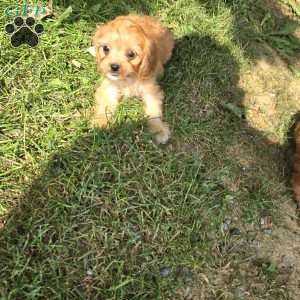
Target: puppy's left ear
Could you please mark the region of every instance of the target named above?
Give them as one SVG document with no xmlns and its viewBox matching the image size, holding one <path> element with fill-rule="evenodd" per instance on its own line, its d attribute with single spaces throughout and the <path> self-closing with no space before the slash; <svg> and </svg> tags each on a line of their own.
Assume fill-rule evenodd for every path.
<svg viewBox="0 0 300 300">
<path fill-rule="evenodd" d="M 158 56 L 156 44 L 151 39 L 147 38 L 146 37 L 145 41 L 143 53 L 143 57 L 138 73 L 138 77 L 143 80 L 149 78 L 155 71 L 157 67 L 157 58 Z"/>
</svg>

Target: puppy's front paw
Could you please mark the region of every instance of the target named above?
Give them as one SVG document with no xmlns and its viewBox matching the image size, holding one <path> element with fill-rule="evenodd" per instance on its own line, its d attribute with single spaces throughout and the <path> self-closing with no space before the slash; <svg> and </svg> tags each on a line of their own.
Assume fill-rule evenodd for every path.
<svg viewBox="0 0 300 300">
<path fill-rule="evenodd" d="M 109 123 L 109 121 L 106 115 L 95 115 L 93 118 L 92 122 L 93 126 L 101 128 L 104 128 L 108 127 Z"/>
<path fill-rule="evenodd" d="M 155 138 L 155 142 L 158 144 L 166 144 L 168 141 L 171 135 L 168 125 L 164 124 L 164 126 L 160 132 L 156 134 L 154 138 Z"/>
</svg>

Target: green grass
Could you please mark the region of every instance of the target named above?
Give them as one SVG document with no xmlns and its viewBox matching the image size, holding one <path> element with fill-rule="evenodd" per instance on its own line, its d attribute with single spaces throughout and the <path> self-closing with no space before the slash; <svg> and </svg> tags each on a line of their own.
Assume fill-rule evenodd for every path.
<svg viewBox="0 0 300 300">
<path fill-rule="evenodd" d="M 261 216 L 270 215 L 276 218 L 280 203 L 291 198 L 282 172 L 284 166 L 281 161 L 282 146 L 267 144 L 263 133 L 251 128 L 244 118 L 243 96 L 245 92 L 239 86 L 239 79 L 260 56 L 251 46 L 256 40 L 268 42 L 278 24 L 275 16 L 265 18 L 266 12 L 263 5 L 250 8 L 251 1 L 199 1 L 193 0 L 117 1 L 87 1 L 62 1 L 55 7 L 56 19 L 44 22 L 45 32 L 37 49 L 29 49 L 26 45 L 16 49 L 12 48 L 4 31 L 0 31 L 0 280 L 0 299 L 184 299 L 180 293 L 188 287 L 202 289 L 206 299 L 238 299 L 237 291 L 242 285 L 256 299 L 288 299 L 285 287 L 278 284 L 265 275 L 264 266 L 250 265 L 248 270 L 256 270 L 255 279 L 262 282 L 264 289 L 259 291 L 249 285 L 253 274 L 240 274 L 239 267 L 251 254 L 236 246 L 248 240 L 247 226 L 254 224 L 257 228 Z M 165 92 L 165 118 L 174 134 L 169 145 L 159 147 L 154 144 L 146 128 L 139 101 L 132 99 L 120 107 L 115 124 L 110 130 L 100 131 L 93 129 L 87 119 L 76 117 L 77 113 L 93 105 L 95 86 L 101 82 L 94 60 L 86 51 L 97 22 L 103 22 L 115 16 L 134 12 L 155 15 L 172 28 L 176 37 L 176 47 L 161 84 Z M 234 271 L 222 286 L 214 283 L 214 279 L 230 262 Z M 222 230 L 223 222 L 229 218 L 243 233 L 239 236 L 231 236 Z M 56 22 L 71 2 L 73 12 L 63 20 Z M 0 3 L 0 12 L 12 3 L 5 0 Z M 169 276 L 163 276 L 160 271 L 163 267 L 171 269 Z M 0 14 L 0 28 L 10 20 Z M 241 113 L 240 118 L 226 108 L 235 107 Z M 80 63 L 80 67 L 74 65 L 73 59 Z"/>
</svg>

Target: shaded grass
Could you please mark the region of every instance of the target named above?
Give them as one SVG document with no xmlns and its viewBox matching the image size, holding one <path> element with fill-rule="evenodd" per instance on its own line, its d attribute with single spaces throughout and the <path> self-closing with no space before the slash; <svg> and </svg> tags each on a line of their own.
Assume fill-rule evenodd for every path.
<svg viewBox="0 0 300 300">
<path fill-rule="evenodd" d="M 0 208 L 2 229 L 0 239 L 0 295 L 4 299 L 177 299 L 179 288 L 196 285 L 202 286 L 206 299 L 216 299 L 216 290 L 207 288 L 204 280 L 199 280 L 198 275 L 204 273 L 210 282 L 216 273 L 230 262 L 237 265 L 247 257 L 246 253 L 219 250 L 236 241 L 222 229 L 225 218 L 233 219 L 240 228 L 249 224 L 258 224 L 262 215 L 276 216 L 279 203 L 288 198 L 282 174 L 283 164 L 274 163 L 273 156 L 280 162 L 280 147 L 268 145 L 262 133 L 248 127 L 247 121 L 225 110 L 223 104 L 231 103 L 244 113 L 242 102 L 245 92 L 239 88 L 239 76 L 247 71 L 249 64 L 256 58 L 247 43 L 262 38 L 258 30 L 249 29 L 261 22 L 246 18 L 246 30 L 237 33 L 239 16 L 249 14 L 247 1 L 230 5 L 225 1 L 160 1 L 102 1 L 101 6 L 95 1 L 62 1 L 56 11 L 58 15 L 71 3 L 74 13 L 59 26 L 50 21 L 45 23 L 46 31 L 38 48 L 33 50 L 25 47 L 13 49 L 4 33 L 0 32 L 0 80 L 1 84 L 0 101 Z M 75 117 L 78 112 L 92 105 L 95 85 L 101 83 L 94 61 L 86 52 L 95 24 L 128 12 L 147 13 L 158 16 L 174 30 L 177 40 L 175 52 L 161 83 L 166 94 L 165 115 L 172 128 L 173 138 L 170 145 L 161 148 L 154 145 L 146 130 L 139 102 L 132 100 L 123 104 L 116 117 L 115 126 L 106 132 L 93 130 L 86 119 Z M 268 299 L 285 299 L 285 288 L 264 276 L 263 267 L 258 265 L 256 278 L 264 284 L 261 292 L 247 287 L 253 297 Z M 233 299 L 236 290 L 230 283 L 223 285 L 228 299 Z M 162 276 L 159 268 L 169 266 L 177 272 L 171 272 L 172 276 Z M 247 286 L 247 276 L 237 275 L 242 285 Z M 0 5 L 1 10 L 10 2 L 4 0 Z M 2 27 L 7 20 L 1 15 L 0 22 Z M 80 68 L 74 64 L 73 59 L 80 63 Z"/>
</svg>

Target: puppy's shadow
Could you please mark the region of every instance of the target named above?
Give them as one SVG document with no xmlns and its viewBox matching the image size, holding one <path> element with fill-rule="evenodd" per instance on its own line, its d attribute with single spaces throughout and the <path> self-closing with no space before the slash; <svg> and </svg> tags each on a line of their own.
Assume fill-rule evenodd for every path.
<svg viewBox="0 0 300 300">
<path fill-rule="evenodd" d="M 244 92 L 238 85 L 240 74 L 240 68 L 238 62 L 228 48 L 222 45 L 210 36 L 195 34 L 185 36 L 176 40 L 176 44 L 172 58 L 167 67 L 165 75 L 162 81 L 162 85 L 166 95 L 166 104 L 165 111 L 174 128 L 176 133 L 184 132 L 185 126 L 193 125 L 192 128 L 201 128 L 205 122 L 215 120 L 217 124 L 221 124 L 229 119 L 232 119 L 232 124 L 243 123 L 244 119 L 244 109 L 243 104 Z"/>
</svg>

